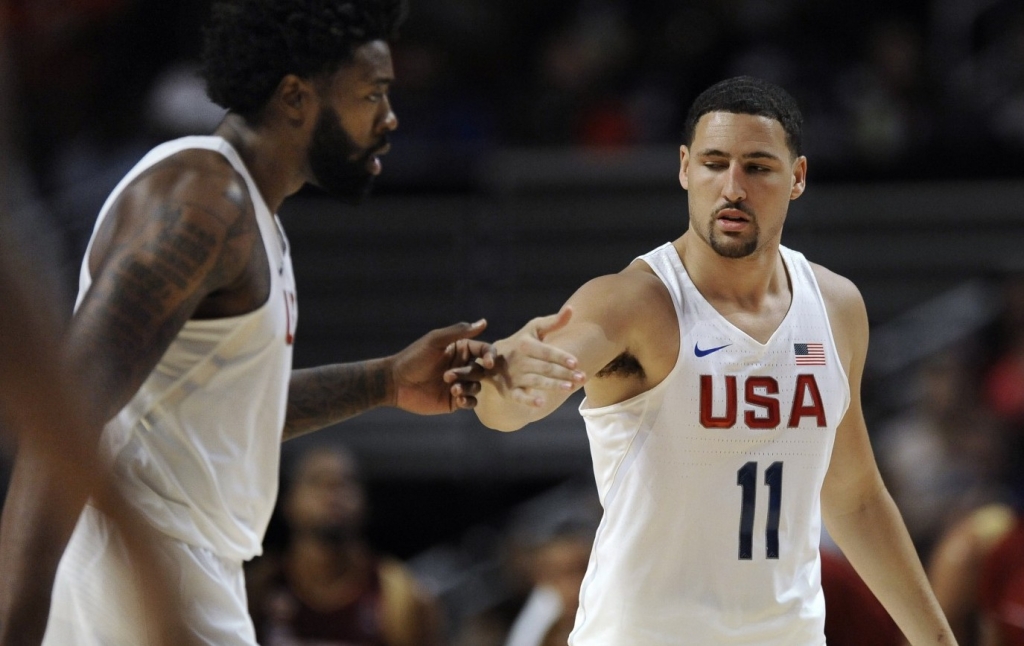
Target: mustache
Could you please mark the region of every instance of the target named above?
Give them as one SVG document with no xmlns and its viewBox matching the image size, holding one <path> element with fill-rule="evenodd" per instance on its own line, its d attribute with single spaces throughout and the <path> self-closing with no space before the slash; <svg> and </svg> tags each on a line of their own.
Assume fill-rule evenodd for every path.
<svg viewBox="0 0 1024 646">
<path fill-rule="evenodd" d="M 374 144 L 369 147 L 362 153 L 353 160 L 356 162 L 363 162 L 368 160 L 389 146 L 390 143 L 388 135 L 384 134 Z"/>
<path fill-rule="evenodd" d="M 754 219 L 756 218 L 756 214 L 743 202 L 726 202 L 725 204 L 715 209 L 712 215 L 712 218 L 716 218 L 724 210 L 729 209 L 738 210 L 744 213 Z"/>
</svg>

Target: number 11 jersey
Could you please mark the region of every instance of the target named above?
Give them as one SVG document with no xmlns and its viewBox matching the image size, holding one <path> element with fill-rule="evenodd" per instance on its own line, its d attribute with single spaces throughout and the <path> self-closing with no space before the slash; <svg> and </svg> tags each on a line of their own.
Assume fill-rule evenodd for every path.
<svg viewBox="0 0 1024 646">
<path fill-rule="evenodd" d="M 613 405 L 592 409 L 584 399 L 580 409 L 587 427 L 598 490 L 604 513 L 583 585 L 571 646 L 684 645 L 821 646 L 824 642 L 824 601 L 820 579 L 819 542 L 821 525 L 820 494 L 838 426 L 851 401 L 848 380 L 836 350 L 825 306 L 811 267 L 803 255 L 784 247 L 780 249 L 792 292 L 791 308 L 767 343 L 758 342 L 726 320 L 704 298 L 691 281 L 673 245 L 667 244 L 641 257 L 653 269 L 671 294 L 679 324 L 679 356 L 669 375 L 650 391 Z"/>
</svg>

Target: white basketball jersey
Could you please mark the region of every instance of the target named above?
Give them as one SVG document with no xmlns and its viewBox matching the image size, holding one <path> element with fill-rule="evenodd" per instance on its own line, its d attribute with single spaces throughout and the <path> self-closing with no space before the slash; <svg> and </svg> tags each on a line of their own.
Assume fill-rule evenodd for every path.
<svg viewBox="0 0 1024 646">
<path fill-rule="evenodd" d="M 287 241 L 275 215 L 271 214 L 237 152 L 221 137 L 187 137 L 162 144 L 147 154 L 116 187 L 102 208 L 92 237 L 125 187 L 147 169 L 176 153 L 190 149 L 207 149 L 223 155 L 246 181 L 269 262 L 271 282 L 269 299 L 257 310 L 243 315 L 211 320 L 189 320 L 134 397 L 104 429 L 101 444 L 129 498 L 155 528 L 173 538 L 206 549 L 228 560 L 247 560 L 260 553 L 262 540 L 276 501 L 281 439 L 285 418 L 296 317 L 295 285 Z M 80 274 L 79 304 L 91 285 L 87 250 Z"/>
<path fill-rule="evenodd" d="M 580 405 L 590 441 L 596 479 L 604 513 L 582 589 L 571 646 L 684 645 L 821 646 L 824 642 L 824 600 L 819 579 L 820 491 L 829 462 L 836 428 L 849 406 L 849 385 L 835 346 L 824 303 L 808 261 L 799 253 L 781 248 L 792 291 L 792 306 L 768 343 L 761 344 L 725 320 L 696 290 L 671 243 L 642 256 L 670 291 L 679 323 L 680 351 L 671 373 L 654 388 L 626 401 L 598 409 Z"/>
</svg>

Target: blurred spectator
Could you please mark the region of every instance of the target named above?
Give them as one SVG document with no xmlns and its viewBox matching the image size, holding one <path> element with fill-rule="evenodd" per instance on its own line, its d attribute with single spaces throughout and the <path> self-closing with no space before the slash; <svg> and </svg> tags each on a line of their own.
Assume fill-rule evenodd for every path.
<svg viewBox="0 0 1024 646">
<path fill-rule="evenodd" d="M 986 405 L 1008 429 L 1007 452 L 1010 456 L 1011 464 L 1009 483 L 1018 498 L 1024 493 L 1024 272 L 1016 272 L 1003 279 L 1003 310 L 996 324 L 994 346 L 994 359 L 983 377 L 983 399 Z"/>
<path fill-rule="evenodd" d="M 267 646 L 433 646 L 442 643 L 439 609 L 399 561 L 376 554 L 363 537 L 366 509 L 365 495 L 352 456 L 338 449 L 316 449 L 302 455 L 296 462 L 289 488 L 282 497 L 280 509 L 290 534 L 283 554 L 254 560 L 247 572 L 250 606 L 260 643 Z"/>
<path fill-rule="evenodd" d="M 525 604 L 511 628 L 506 646 L 561 646 L 567 643 L 569 635 L 574 625 L 581 587 L 586 571 L 594 538 L 594 530 L 590 525 L 567 524 L 558 527 L 549 535 L 540 538 L 532 550 L 529 569 L 532 588 Z"/>
<path fill-rule="evenodd" d="M 873 168 L 893 169 L 921 154 L 931 137 L 931 105 L 928 99 L 933 96 L 925 63 L 922 36 L 914 25 L 901 20 L 885 20 L 875 24 L 868 32 L 865 57 L 840 76 L 838 94 L 846 112 L 849 140 L 857 160 Z"/>
<path fill-rule="evenodd" d="M 981 565 L 978 585 L 982 646 L 1024 646 L 1024 520 L 1018 516 L 1015 522 L 986 555 Z"/>
<path fill-rule="evenodd" d="M 911 387 L 919 389 L 917 402 L 911 409 L 880 426 L 877 455 L 882 473 L 915 543 L 924 560 L 934 542 L 949 523 L 980 504 L 997 499 L 1003 494 L 1000 485 L 1005 466 L 1004 437 L 999 427 L 977 403 L 972 382 L 973 367 L 966 364 L 959 353 L 951 351 L 929 359 L 919 370 Z"/>
<path fill-rule="evenodd" d="M 1024 272 L 1006 277 L 1003 286 L 1004 308 L 997 333 L 999 346 L 998 355 L 985 378 L 984 389 L 985 401 L 995 414 L 1016 429 L 1024 430 Z"/>
<path fill-rule="evenodd" d="M 593 481 L 560 487 L 518 508 L 507 523 L 496 558 L 501 578 L 488 586 L 501 588 L 492 602 L 464 619 L 457 628 L 453 646 L 546 646 L 550 644 L 564 645 L 574 624 L 581 582 L 585 573 L 601 511 Z"/>
<path fill-rule="evenodd" d="M 977 646 L 988 643 L 982 634 L 980 618 L 982 587 L 989 591 L 983 594 L 994 594 L 996 572 L 982 572 L 986 568 L 991 568 L 994 564 L 986 565 L 994 548 L 1002 542 L 1018 522 L 1014 511 L 1006 505 L 992 504 L 981 507 L 950 527 L 939 540 L 927 565 L 928 575 L 938 600 L 949 621 L 960 646 Z"/>
</svg>

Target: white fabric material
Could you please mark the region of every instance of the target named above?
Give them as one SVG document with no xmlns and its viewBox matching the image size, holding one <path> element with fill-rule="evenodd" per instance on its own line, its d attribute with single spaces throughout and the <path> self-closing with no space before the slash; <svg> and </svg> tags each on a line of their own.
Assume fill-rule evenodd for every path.
<svg viewBox="0 0 1024 646">
<path fill-rule="evenodd" d="M 850 404 L 849 384 L 837 353 L 825 307 L 810 265 L 800 253 L 781 248 L 793 293 L 791 308 L 769 342 L 761 344 L 728 322 L 704 299 L 689 278 L 673 245 L 667 244 L 640 258 L 649 264 L 671 293 L 679 323 L 680 347 L 676 364 L 664 381 L 641 395 L 611 406 L 591 409 L 585 399 L 579 408 L 587 426 L 598 489 L 604 513 L 581 592 L 581 601 L 570 642 L 571 646 L 676 645 L 686 644 L 784 646 L 824 645 L 824 600 L 821 589 L 818 544 L 821 526 L 820 489 L 829 462 L 837 426 Z M 795 344 L 822 344 L 825 365 L 796 365 Z M 769 559 L 769 500 L 777 495 L 778 554 Z M 815 408 L 808 377 L 804 377 L 797 418 L 791 421 L 798 375 L 812 375 L 822 404 Z M 747 557 L 742 559 L 741 516 L 752 519 Z M 701 382 L 710 387 L 701 418 Z M 734 406 L 730 415 L 726 390 L 732 385 Z M 754 503 L 743 514 L 744 495 Z M 824 413 L 825 425 L 819 428 L 818 412 Z"/>
<path fill-rule="evenodd" d="M 77 581 L 75 586 L 62 585 L 55 587 L 50 618 L 42 646 L 147 646 L 157 643 L 139 621 L 142 610 L 139 591 L 128 567 L 126 548 L 103 514 L 88 505 L 81 517 L 59 567 L 58 579 Z M 198 643 L 210 646 L 256 646 L 255 632 L 247 610 L 243 571 L 240 563 L 222 559 L 207 550 L 168 539 L 155 546 L 167 565 L 167 575 L 176 579 L 186 613 L 192 618 L 186 623 Z"/>
<path fill-rule="evenodd" d="M 276 216 L 271 214 L 237 152 L 220 137 L 188 137 L 166 143 L 149 152 L 115 189 L 100 212 L 93 237 L 123 188 L 153 165 L 180 151 L 203 148 L 223 155 L 247 183 L 268 259 L 271 278 L 269 299 L 253 312 L 230 318 L 188 321 L 131 401 L 104 429 L 99 449 L 110 462 L 129 500 L 154 528 L 182 546 L 177 553 L 202 553 L 239 571 L 241 562 L 261 553 L 262 540 L 276 501 L 281 439 L 285 418 L 296 316 L 295 285 L 287 242 Z M 133 645 L 140 643 L 105 632 L 111 627 L 91 623 L 94 605 L 101 602 L 106 612 L 135 603 L 129 588 L 115 584 L 113 571 L 105 569 L 118 560 L 110 541 L 83 515 L 58 570 L 47 643 L 54 646 Z M 213 604 L 197 618 L 215 635 L 223 622 L 249 624 L 243 589 L 230 577 L 209 576 L 208 583 L 215 589 L 223 581 L 223 593 L 236 598 L 234 603 Z M 91 284 L 87 250 L 80 277 L 79 305 Z M 229 640 L 214 639 L 210 644 L 254 644 L 243 636 Z M 186 577 L 182 582 L 188 599 L 197 594 Z M 74 641 L 59 626 L 77 626 Z M 217 617 L 218 608 L 225 608 L 235 616 Z M 102 585 L 104 597 L 97 597 L 93 585 Z M 183 561 L 183 572 L 193 566 Z"/>
</svg>

